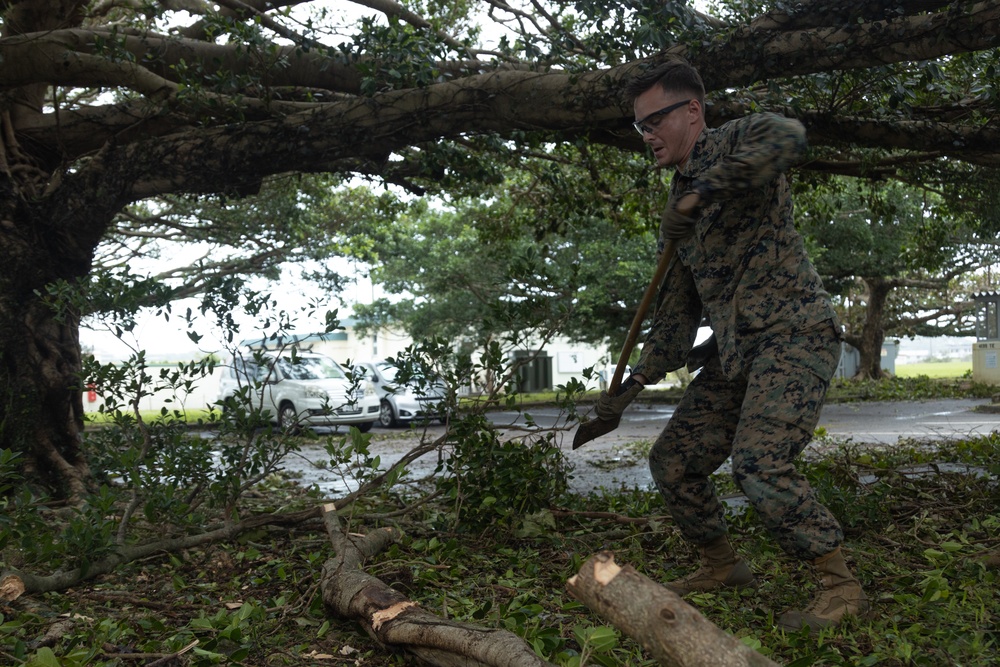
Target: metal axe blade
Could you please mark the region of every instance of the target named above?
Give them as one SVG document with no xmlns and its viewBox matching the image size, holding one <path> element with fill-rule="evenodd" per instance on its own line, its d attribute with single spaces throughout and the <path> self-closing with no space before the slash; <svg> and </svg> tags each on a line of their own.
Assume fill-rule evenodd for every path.
<svg viewBox="0 0 1000 667">
<path fill-rule="evenodd" d="M 621 420 L 619 416 L 613 420 L 595 419 L 581 424 L 575 433 L 572 445 L 572 449 L 574 450 L 591 441 L 616 429 L 619 425 Z"/>
</svg>

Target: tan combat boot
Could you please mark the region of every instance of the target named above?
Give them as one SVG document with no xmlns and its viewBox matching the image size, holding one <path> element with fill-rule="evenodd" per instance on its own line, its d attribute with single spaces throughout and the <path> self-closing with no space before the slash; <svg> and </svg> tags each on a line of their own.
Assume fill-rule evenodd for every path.
<svg viewBox="0 0 1000 667">
<path fill-rule="evenodd" d="M 674 581 L 665 583 L 664 586 L 678 595 L 683 596 L 691 592 L 705 592 L 725 588 L 754 587 L 758 583 L 747 565 L 731 546 L 727 535 L 722 535 L 699 549 L 701 556 L 701 567 L 693 573 Z"/>
<path fill-rule="evenodd" d="M 820 579 L 821 590 L 806 609 L 786 611 L 779 619 L 778 625 L 788 631 L 797 631 L 804 627 L 811 631 L 837 626 L 846 615 L 861 615 L 868 611 L 869 605 L 867 598 L 858 581 L 849 570 L 839 547 L 833 551 L 812 561 L 813 566 Z"/>
</svg>

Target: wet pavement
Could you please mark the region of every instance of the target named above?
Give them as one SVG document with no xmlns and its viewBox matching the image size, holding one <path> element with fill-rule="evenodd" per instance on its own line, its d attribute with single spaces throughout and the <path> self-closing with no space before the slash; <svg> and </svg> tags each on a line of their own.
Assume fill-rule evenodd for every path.
<svg viewBox="0 0 1000 667">
<path fill-rule="evenodd" d="M 826 430 L 827 438 L 815 441 L 811 447 L 820 447 L 831 440 L 884 446 L 911 439 L 923 441 L 943 441 L 989 434 L 1000 429 L 1000 414 L 973 411 L 978 406 L 990 404 L 988 400 L 945 399 L 924 401 L 839 403 L 825 405 L 818 426 Z M 634 404 L 625 414 L 618 429 L 574 451 L 570 447 L 576 427 L 557 431 L 557 441 L 574 469 L 570 487 L 576 492 L 586 493 L 604 488 L 649 488 L 651 483 L 645 453 L 673 412 L 674 406 L 662 404 Z M 325 459 L 325 453 L 320 445 L 307 445 L 299 455 L 286 460 L 284 467 L 304 485 L 315 484 L 326 493 L 336 495 L 357 487 L 349 476 L 314 464 Z M 371 453 L 380 457 L 382 469 L 389 467 L 419 442 L 436 439 L 445 433 L 445 427 L 436 424 L 423 429 L 409 428 L 384 429 L 376 426 L 372 431 Z M 523 436 L 524 415 L 513 412 L 495 412 L 490 416 L 507 439 Z M 559 429 L 565 416 L 551 407 L 527 410 L 533 421 L 542 428 Z M 410 478 L 428 474 L 439 464 L 438 453 L 432 453 L 417 459 L 410 467 Z"/>
</svg>

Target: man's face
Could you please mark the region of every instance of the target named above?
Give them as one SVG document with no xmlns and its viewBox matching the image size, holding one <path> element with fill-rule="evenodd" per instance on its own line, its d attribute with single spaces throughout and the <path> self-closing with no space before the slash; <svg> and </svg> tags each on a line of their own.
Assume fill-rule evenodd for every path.
<svg viewBox="0 0 1000 667">
<path fill-rule="evenodd" d="M 702 127 L 700 102 L 683 93 L 667 92 L 657 85 L 639 95 L 634 102 L 634 113 L 636 122 L 641 128 L 643 140 L 650 145 L 658 165 L 662 167 L 676 166 L 683 163 L 687 158 Z"/>
</svg>

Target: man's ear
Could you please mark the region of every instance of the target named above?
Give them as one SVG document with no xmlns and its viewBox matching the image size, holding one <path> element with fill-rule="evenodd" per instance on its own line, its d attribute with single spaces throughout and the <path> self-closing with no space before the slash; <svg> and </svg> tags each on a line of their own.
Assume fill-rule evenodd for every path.
<svg viewBox="0 0 1000 667">
<path fill-rule="evenodd" d="M 692 120 L 702 118 L 704 117 L 704 109 L 702 103 L 697 98 L 693 98 L 688 106 L 688 112 Z"/>
</svg>

